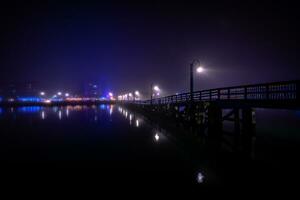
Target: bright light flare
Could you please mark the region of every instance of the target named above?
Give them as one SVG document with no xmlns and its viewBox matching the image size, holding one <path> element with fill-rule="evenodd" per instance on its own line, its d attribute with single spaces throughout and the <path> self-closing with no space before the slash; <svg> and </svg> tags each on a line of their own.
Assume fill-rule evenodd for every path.
<svg viewBox="0 0 300 200">
<path fill-rule="evenodd" d="M 43 96 L 45 95 L 45 92 L 40 92 L 40 95 Z"/>
<path fill-rule="evenodd" d="M 160 88 L 158 86 L 154 86 L 153 89 L 158 92 L 160 91 Z"/>
<path fill-rule="evenodd" d="M 141 96 L 140 95 L 139 91 L 135 91 L 135 95 L 137 96 Z"/>
<path fill-rule="evenodd" d="M 57 95 L 61 96 L 62 94 L 62 92 L 58 92 Z"/>
<path fill-rule="evenodd" d="M 203 73 L 204 72 L 204 68 L 200 66 L 196 69 L 197 73 Z"/>
<path fill-rule="evenodd" d="M 108 95 L 111 97 L 113 97 L 113 93 L 111 92 L 110 91 Z"/>
<path fill-rule="evenodd" d="M 65 93 L 65 97 L 69 97 L 71 95 L 69 93 Z"/>
<path fill-rule="evenodd" d="M 48 99 L 44 101 L 45 103 L 50 104 L 51 102 L 52 101 Z"/>
<path fill-rule="evenodd" d="M 199 183 L 203 183 L 204 181 L 204 176 L 200 171 L 197 175 L 197 182 Z"/>
<path fill-rule="evenodd" d="M 158 134 L 156 132 L 155 136 L 154 136 L 156 141 L 159 141 L 160 138 Z"/>
</svg>

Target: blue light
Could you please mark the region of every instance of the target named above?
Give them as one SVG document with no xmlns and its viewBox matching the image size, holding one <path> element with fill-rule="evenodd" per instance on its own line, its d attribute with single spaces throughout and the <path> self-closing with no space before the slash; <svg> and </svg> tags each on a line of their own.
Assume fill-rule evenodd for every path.
<svg viewBox="0 0 300 200">
<path fill-rule="evenodd" d="M 38 112 L 43 108 L 39 106 L 28 106 L 26 107 L 19 107 L 18 110 L 19 112 L 24 113 L 36 113 Z"/>
<path fill-rule="evenodd" d="M 52 97 L 51 102 L 60 102 L 64 100 L 61 98 L 53 98 Z"/>
<path fill-rule="evenodd" d="M 41 102 L 41 98 L 35 97 L 20 97 L 19 96 L 18 101 L 25 102 Z"/>
<path fill-rule="evenodd" d="M 0 106 L 0 116 L 3 112 L 3 110 Z"/>
<path fill-rule="evenodd" d="M 101 111 L 102 110 L 106 110 L 106 105 L 102 104 L 100 106 Z"/>
</svg>

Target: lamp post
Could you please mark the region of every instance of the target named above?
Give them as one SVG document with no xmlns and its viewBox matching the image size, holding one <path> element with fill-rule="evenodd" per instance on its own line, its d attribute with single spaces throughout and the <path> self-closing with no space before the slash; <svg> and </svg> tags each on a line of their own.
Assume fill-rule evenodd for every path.
<svg viewBox="0 0 300 200">
<path fill-rule="evenodd" d="M 151 88 L 150 93 L 150 103 L 152 106 L 153 96 L 153 83 L 151 83 L 151 87 L 150 90 Z"/>
<path fill-rule="evenodd" d="M 139 91 L 136 90 L 134 93 L 134 101 L 137 100 L 139 100 L 140 95 Z"/>
<path fill-rule="evenodd" d="M 154 90 L 158 96 L 159 95 L 160 89 L 156 84 L 154 87 L 152 82 L 151 87 L 151 106 L 152 104 L 153 96 Z"/>
<path fill-rule="evenodd" d="M 197 59 L 195 59 L 190 65 L 190 100 L 192 105 L 194 98 L 194 93 L 193 95 L 194 89 L 194 73 L 195 67 L 197 67 L 196 70 L 197 73 L 202 73 L 204 72 L 204 68 L 200 66 L 200 61 Z"/>
</svg>

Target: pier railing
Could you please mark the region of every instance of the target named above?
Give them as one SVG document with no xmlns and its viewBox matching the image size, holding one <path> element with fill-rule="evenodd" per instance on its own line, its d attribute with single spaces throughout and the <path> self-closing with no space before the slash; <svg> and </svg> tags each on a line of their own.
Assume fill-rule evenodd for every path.
<svg viewBox="0 0 300 200">
<path fill-rule="evenodd" d="M 212 89 L 199 91 L 194 92 L 192 96 L 190 93 L 183 93 L 144 101 L 137 101 L 134 103 L 143 104 L 163 104 L 178 103 L 190 101 L 196 102 L 203 101 L 240 101 L 267 101 L 271 103 L 280 101 L 283 102 L 299 102 L 300 98 L 300 81 L 299 80 L 295 81 L 278 82 L 259 84 L 247 85 L 231 87 L 219 88 Z M 190 97 L 193 96 L 193 99 Z"/>
</svg>

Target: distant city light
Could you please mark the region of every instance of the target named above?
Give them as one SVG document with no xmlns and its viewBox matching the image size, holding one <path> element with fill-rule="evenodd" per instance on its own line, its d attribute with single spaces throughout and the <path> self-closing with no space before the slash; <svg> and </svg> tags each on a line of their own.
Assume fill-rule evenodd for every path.
<svg viewBox="0 0 300 200">
<path fill-rule="evenodd" d="M 137 96 L 141 96 L 140 95 L 139 91 L 135 91 L 135 95 Z"/>
<path fill-rule="evenodd" d="M 65 93 L 65 97 L 69 97 L 70 96 L 69 93 Z"/>
<path fill-rule="evenodd" d="M 113 97 L 113 93 L 111 92 L 109 92 L 109 96 L 112 97 Z"/>
<path fill-rule="evenodd" d="M 155 136 L 154 136 L 156 141 L 159 141 L 160 138 L 158 134 L 156 132 Z"/>
<path fill-rule="evenodd" d="M 137 118 L 136 123 L 136 127 L 139 127 L 139 120 Z"/>
<path fill-rule="evenodd" d="M 16 100 L 23 102 L 41 102 L 41 99 L 37 97 L 20 97 Z"/>
<path fill-rule="evenodd" d="M 132 97 L 132 93 L 129 93 L 128 96 L 131 97 Z"/>
<path fill-rule="evenodd" d="M 40 92 L 40 95 L 43 96 L 45 95 L 45 92 Z"/>
<path fill-rule="evenodd" d="M 43 101 L 48 104 L 51 103 L 51 100 L 47 99 L 48 100 Z"/>
<path fill-rule="evenodd" d="M 62 92 L 58 92 L 57 95 L 61 96 L 62 94 Z"/>
</svg>

